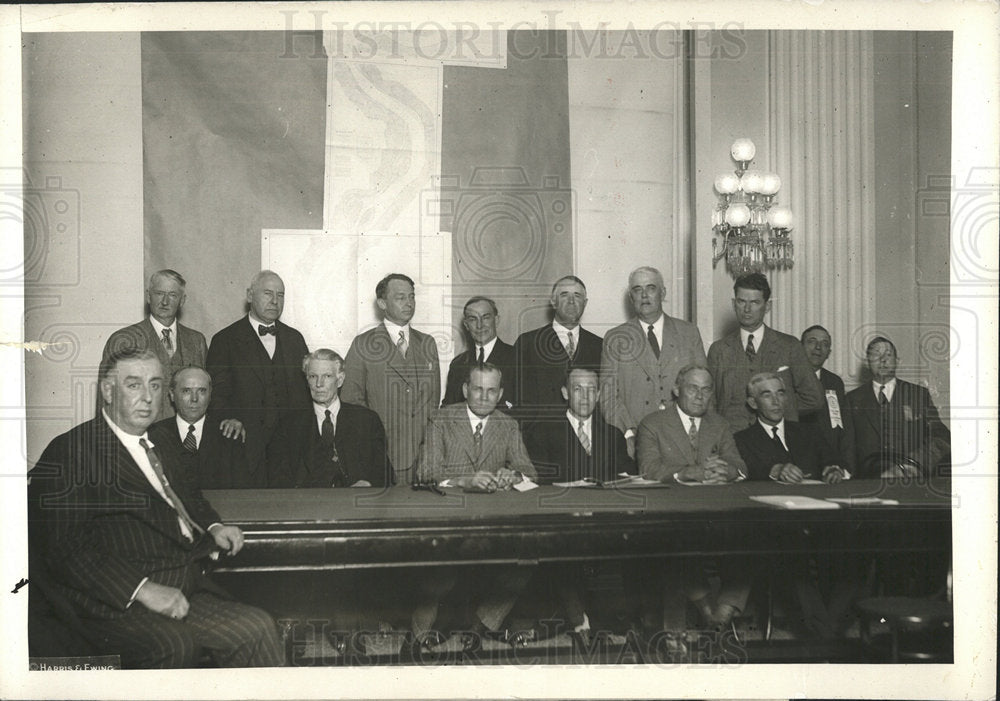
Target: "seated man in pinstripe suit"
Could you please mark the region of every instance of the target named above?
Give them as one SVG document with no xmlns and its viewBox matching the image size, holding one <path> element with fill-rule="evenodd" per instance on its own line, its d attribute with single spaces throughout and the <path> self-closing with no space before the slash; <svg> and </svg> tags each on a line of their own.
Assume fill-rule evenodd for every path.
<svg viewBox="0 0 1000 701">
<path fill-rule="evenodd" d="M 103 405 L 99 416 L 52 440 L 29 475 L 29 538 L 44 564 L 51 591 L 66 600 L 92 645 L 102 654 L 119 654 L 124 668 L 192 667 L 202 649 L 210 651 L 220 666 L 283 666 L 285 654 L 272 617 L 262 610 L 233 601 L 203 573 L 209 556 L 238 553 L 244 542 L 239 527 L 224 525 L 196 486 L 183 478 L 169 451 L 160 456 L 146 431 L 159 415 L 164 382 L 163 367 L 153 351 L 130 349 L 111 354 L 101 365 L 98 382 Z"/>
<path fill-rule="evenodd" d="M 490 493 L 510 489 L 524 480 L 536 478 L 536 472 L 528 456 L 516 421 L 495 409 L 503 394 L 501 370 L 488 363 L 471 367 L 463 387 L 464 402 L 443 407 L 431 419 L 418 463 L 417 482 L 459 487 L 467 491 Z M 475 611 L 458 618 L 462 645 L 467 649 L 475 649 L 482 635 L 498 631 L 531 576 L 532 569 L 504 567 L 477 568 L 477 576 L 463 581 L 474 593 Z M 458 569 L 449 567 L 425 573 L 418 586 L 418 601 L 412 616 L 412 630 L 418 641 L 428 648 L 446 639 L 434 630 L 441 600 L 451 592 L 458 580 Z"/>
</svg>

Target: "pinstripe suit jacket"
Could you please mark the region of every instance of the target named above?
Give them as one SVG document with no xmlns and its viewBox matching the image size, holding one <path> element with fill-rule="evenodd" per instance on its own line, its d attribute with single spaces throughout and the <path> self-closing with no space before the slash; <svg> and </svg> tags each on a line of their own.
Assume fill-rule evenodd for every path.
<svg viewBox="0 0 1000 701">
<path fill-rule="evenodd" d="M 142 321 L 116 331 L 108 338 L 103 351 L 102 360 L 107 360 L 111 352 L 132 348 L 143 350 L 153 350 L 159 359 L 164 370 L 166 385 L 174 372 L 188 366 L 206 367 L 207 353 L 207 343 L 203 334 L 177 322 L 176 348 L 173 356 L 168 355 L 148 316 Z M 164 391 L 159 416 L 163 418 L 172 417 L 174 413 L 168 393 Z"/>
<path fill-rule="evenodd" d="M 177 588 L 186 594 L 203 588 L 224 595 L 202 572 L 200 560 L 216 548 L 211 536 L 205 535 L 191 543 L 181 534 L 176 511 L 157 493 L 101 415 L 53 439 L 29 475 L 29 536 L 36 551 L 42 554 L 58 591 L 70 602 L 79 615 L 105 619 L 124 617 L 131 596 L 144 577 L 163 585 Z M 161 458 L 166 476 L 192 517 L 203 528 L 221 520 L 199 491 L 182 478 L 165 451 Z"/>
<path fill-rule="evenodd" d="M 623 432 L 637 428 L 642 419 L 650 413 L 658 410 L 661 403 L 668 405 L 672 402 L 672 390 L 679 370 L 690 363 L 706 363 L 704 347 L 698 328 L 690 323 L 664 314 L 663 330 L 660 357 L 656 357 L 649 343 L 646 330 L 637 318 L 611 329 L 604 337 L 603 344 L 601 378 L 601 400 L 606 420 Z"/>
<path fill-rule="evenodd" d="M 495 473 L 502 468 L 507 468 L 534 479 L 536 472 L 526 450 L 516 421 L 500 411 L 493 411 L 483 431 L 482 449 L 477 459 L 472 427 L 468 418 L 467 403 L 444 406 L 435 413 L 431 420 L 421 452 L 417 474 L 418 481 L 440 481 L 484 471 Z"/>
</svg>

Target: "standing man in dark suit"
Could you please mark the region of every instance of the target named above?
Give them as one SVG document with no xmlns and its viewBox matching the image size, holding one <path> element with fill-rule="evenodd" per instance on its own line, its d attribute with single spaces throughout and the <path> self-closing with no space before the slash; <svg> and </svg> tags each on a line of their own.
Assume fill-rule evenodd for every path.
<svg viewBox="0 0 1000 701">
<path fill-rule="evenodd" d="M 872 380 L 847 394 L 847 403 L 852 416 L 856 462 L 858 477 L 932 475 L 950 459 L 950 430 L 942 423 L 928 389 L 896 378 L 898 358 L 895 346 L 888 338 L 877 336 L 867 345 L 866 356 Z"/>
<path fill-rule="evenodd" d="M 222 666 L 283 666 L 284 653 L 274 620 L 262 610 L 232 601 L 203 573 L 206 562 L 212 552 L 237 553 L 243 545 L 243 534 L 238 527 L 225 525 L 205 499 L 180 474 L 168 455 L 152 444 L 146 430 L 157 417 L 164 380 L 162 366 L 153 351 L 124 350 L 101 364 L 98 385 L 104 405 L 99 416 L 52 440 L 29 475 L 29 534 L 34 550 L 42 554 L 53 586 L 67 601 L 101 654 L 119 654 L 124 667 L 192 667 L 201 649 L 210 650 Z"/>
<path fill-rule="evenodd" d="M 515 406 L 515 359 L 513 347 L 497 337 L 496 328 L 499 318 L 497 306 L 491 298 L 476 296 L 467 301 L 463 310 L 463 326 L 472 340 L 472 345 L 465 351 L 454 358 L 449 368 L 443 405 L 459 403 L 464 401 L 462 387 L 471 366 L 488 362 L 502 371 L 504 396 L 500 405 L 501 409 L 508 412 Z"/>
<path fill-rule="evenodd" d="M 410 323 L 415 311 L 415 290 L 413 281 L 406 275 L 393 273 L 380 280 L 376 287 L 376 303 L 384 316 L 382 323 L 360 334 L 353 340 L 345 360 L 345 379 L 341 394 L 343 401 L 364 406 L 378 413 L 387 434 L 389 458 L 395 472 L 395 482 L 400 485 L 410 482 L 431 414 L 439 407 L 441 394 L 440 369 L 435 338 L 410 327 Z"/>
<path fill-rule="evenodd" d="M 839 464 L 849 473 L 854 473 L 854 463 L 853 429 L 851 413 L 847 408 L 845 387 L 842 378 L 823 367 L 831 352 L 831 336 L 825 328 L 815 324 L 804 331 L 801 340 L 808 361 L 813 368 L 824 390 L 826 400 L 822 408 L 813 414 L 800 417 L 801 423 L 814 423 L 828 445 L 836 455 Z"/>
<path fill-rule="evenodd" d="M 227 419 L 223 422 L 225 430 L 246 431 L 246 450 L 252 487 L 270 488 L 291 486 L 294 476 L 286 471 L 300 439 L 295 429 L 295 415 L 309 406 L 309 392 L 301 371 L 301 360 L 309 351 L 300 332 L 280 322 L 284 301 L 284 285 L 278 274 L 264 269 L 254 276 L 246 293 L 246 300 L 250 307 L 248 314 L 214 335 L 208 352 L 207 367 L 213 379 L 212 410 Z"/>
<path fill-rule="evenodd" d="M 651 412 L 664 409 L 671 403 L 671 392 L 679 369 L 693 363 L 705 365 L 706 359 L 704 347 L 698 328 L 691 323 L 668 316 L 661 309 L 666 290 L 661 273 L 657 269 L 643 266 L 629 275 L 629 295 L 636 317 L 604 335 L 601 376 L 604 413 L 608 421 L 622 431 L 626 439 L 630 456 L 635 456 L 636 431 L 640 421 Z"/>
<path fill-rule="evenodd" d="M 754 419 L 746 404 L 746 387 L 750 377 L 760 372 L 776 372 L 782 375 L 790 392 L 785 412 L 785 418 L 798 421 L 800 417 L 820 409 L 824 401 L 824 394 L 821 386 L 805 356 L 802 346 L 796 338 L 774 330 L 764 324 L 764 318 L 771 308 L 771 290 L 766 277 L 760 273 L 749 273 L 738 278 L 735 283 L 733 305 L 740 329 L 732 334 L 714 342 L 708 351 L 708 365 L 715 383 L 716 410 L 729 422 L 730 428 L 734 433 L 750 425 Z"/>
<path fill-rule="evenodd" d="M 142 321 L 114 332 L 107 341 L 102 356 L 102 361 L 107 360 L 111 353 L 131 348 L 154 351 L 169 376 L 181 368 L 188 366 L 206 367 L 207 345 L 203 334 L 179 323 L 178 317 L 186 298 L 186 280 L 174 270 L 164 269 L 153 273 L 150 277 L 145 296 L 149 309 L 149 316 Z M 173 413 L 167 394 L 163 392 L 163 404 L 160 417 L 169 417 Z"/>
<path fill-rule="evenodd" d="M 539 483 L 546 484 L 554 482 L 574 481 L 589 477 L 602 481 L 612 480 L 621 472 L 636 473 L 635 463 L 629 455 L 622 433 L 604 421 L 598 408 L 601 392 L 597 372 L 591 368 L 576 367 L 569 370 L 562 393 L 568 404 L 566 411 L 547 419 L 540 419 L 526 428 L 525 441 L 529 454 L 539 474 Z"/>
<path fill-rule="evenodd" d="M 828 483 L 837 483 L 849 476 L 838 463 L 836 456 L 819 437 L 813 426 L 784 419 L 784 412 L 787 396 L 783 380 L 777 373 L 766 372 L 753 375 L 746 389 L 748 403 L 756 415 L 755 423 L 734 435 L 741 456 L 747 464 L 749 479 L 762 480 L 770 479 L 786 482 L 800 482 L 804 479 L 822 480 Z"/>
<path fill-rule="evenodd" d="M 221 421 L 218 416 L 206 416 L 212 395 L 211 377 L 204 369 L 191 367 L 178 370 L 170 380 L 169 393 L 176 415 L 159 421 L 150 428 L 150 434 L 156 444 L 171 452 L 187 477 L 202 489 L 221 489 L 244 488 L 250 486 L 244 442 L 241 437 L 226 438 L 220 431 L 214 429 Z"/>
<path fill-rule="evenodd" d="M 600 337 L 582 328 L 580 321 L 586 307 L 587 295 L 584 283 L 576 276 L 565 276 L 557 281 L 552 288 L 550 303 L 554 310 L 554 319 L 552 323 L 520 335 L 514 344 L 517 367 L 517 383 L 518 419 L 529 422 L 559 409 L 564 405 L 561 393 L 567 369 L 571 366 L 600 367 L 602 346 Z"/>
<path fill-rule="evenodd" d="M 305 375 L 312 398 L 311 411 L 303 412 L 304 433 L 306 437 L 299 462 L 295 487 L 384 487 L 392 484 L 393 472 L 387 459 L 385 432 L 380 419 L 374 411 L 358 405 L 342 402 L 338 396 L 345 379 L 343 360 L 335 351 L 324 348 L 311 353 L 302 361 L 302 370 Z"/>
</svg>

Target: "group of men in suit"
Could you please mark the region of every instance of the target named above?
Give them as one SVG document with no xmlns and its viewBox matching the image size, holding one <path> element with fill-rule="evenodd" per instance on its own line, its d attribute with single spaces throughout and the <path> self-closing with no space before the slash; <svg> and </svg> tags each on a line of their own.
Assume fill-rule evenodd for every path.
<svg viewBox="0 0 1000 701">
<path fill-rule="evenodd" d="M 763 324 L 772 303 L 767 278 L 755 273 L 736 280 L 733 303 L 740 329 L 712 344 L 706 356 L 697 326 L 663 313 L 664 283 L 659 271 L 643 266 L 630 274 L 628 293 L 636 317 L 600 337 L 580 326 L 588 299 L 585 284 L 573 275 L 557 280 L 550 294 L 553 322 L 520 335 L 512 346 L 497 338 L 498 308 L 492 299 L 475 296 L 464 306 L 462 324 L 473 343 L 452 361 L 442 404 L 436 341 L 410 326 L 416 305 L 414 281 L 394 272 L 381 280 L 374 291 L 383 322 L 355 337 L 345 357 L 325 348 L 310 353 L 300 332 L 280 321 L 284 303 L 284 282 L 271 270 L 255 274 L 246 292 L 247 314 L 214 335 L 210 344 L 176 318 L 185 301 L 185 280 L 171 269 L 153 273 L 147 291 L 149 318 L 112 334 L 105 349 L 100 380 L 103 416 L 53 440 L 40 462 L 56 473 L 36 482 L 63 490 L 69 474 L 99 470 L 113 486 L 132 479 L 132 491 L 148 492 L 137 507 L 114 492 L 72 514 L 78 534 L 45 510 L 36 530 L 60 554 L 87 533 L 89 547 L 77 548 L 78 568 L 52 565 L 57 580 L 70 591 L 83 594 L 77 610 L 110 622 L 109 642 L 140 612 L 191 619 L 180 599 L 209 587 L 192 564 L 215 547 L 234 554 L 242 540 L 237 530 L 215 522 L 200 487 L 384 487 L 398 482 L 489 492 L 587 478 L 605 481 L 625 472 L 665 481 L 713 483 L 755 479 L 839 481 L 853 476 L 929 474 L 947 458 L 949 437 L 926 390 L 895 378 L 896 349 L 881 336 L 869 343 L 866 359 L 874 381 L 845 395 L 842 381 L 822 367 L 830 353 L 830 334 L 817 325 L 806 330 L 800 341 Z M 725 623 L 742 608 L 747 583 L 737 576 L 732 587 L 710 597 L 698 572 L 677 585 L 709 623 Z M 500 593 L 484 598 L 472 627 L 487 632 L 498 627 L 527 580 L 502 572 L 492 580 Z M 431 630 L 441 598 L 455 585 L 455 576 L 427 577 L 414 613 L 413 630 Z M 589 627 L 576 587 L 561 587 L 576 633 Z M 94 575 L 102 562 L 120 557 L 122 582 L 111 584 Z M 177 576 L 154 566 L 163 549 L 179 562 Z M 161 455 L 144 459 L 127 436 L 140 436 Z M 135 665 L 175 664 L 181 657 L 157 656 L 136 657 Z M 129 431 L 116 431 L 115 412 L 124 404 Z M 170 521 L 174 515 L 181 533 L 165 533 L 155 519 Z M 155 480 L 185 486 L 174 495 Z M 141 575 L 153 583 L 123 590 Z M 182 594 L 160 592 L 159 578 Z M 196 625 L 187 634 L 206 646 Z M 183 643 L 182 658 L 188 661 L 193 643 Z M 250 665 L 256 657 L 228 656 Z M 158 476 L 145 463 L 163 464 Z"/>
</svg>

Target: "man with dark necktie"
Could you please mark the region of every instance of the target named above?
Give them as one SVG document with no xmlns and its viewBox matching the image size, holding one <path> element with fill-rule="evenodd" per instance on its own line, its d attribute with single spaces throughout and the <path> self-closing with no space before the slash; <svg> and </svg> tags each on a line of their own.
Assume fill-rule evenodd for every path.
<svg viewBox="0 0 1000 701">
<path fill-rule="evenodd" d="M 486 297 L 476 296 L 468 300 L 463 309 L 463 318 L 462 325 L 473 342 L 468 349 L 454 358 L 449 368 L 443 405 L 459 403 L 464 401 L 462 387 L 470 367 L 488 362 L 502 370 L 504 396 L 499 407 L 507 413 L 516 405 L 515 396 L 515 359 L 513 347 L 498 338 L 496 329 L 499 321 L 499 314 L 495 301 Z"/>
<path fill-rule="evenodd" d="M 62 598 L 90 642 L 100 654 L 119 654 L 124 668 L 193 667 L 203 649 L 209 651 L 220 666 L 283 666 L 284 652 L 274 620 L 263 610 L 235 602 L 203 572 L 212 553 L 236 554 L 244 543 L 240 528 L 223 524 L 199 490 L 183 478 L 169 451 L 162 452 L 146 431 L 158 415 L 164 381 L 162 366 L 153 351 L 128 349 L 101 362 L 98 385 L 103 404 L 99 416 L 54 439 L 29 474 L 29 537 L 32 551 L 38 554 L 31 582 L 46 582 L 52 592 Z"/>
<path fill-rule="evenodd" d="M 206 367 L 207 345 L 203 334 L 180 323 L 178 319 L 186 299 L 186 281 L 177 271 L 166 269 L 153 273 L 150 277 L 145 295 L 150 315 L 142 321 L 114 332 L 107 341 L 101 358 L 106 361 L 112 352 L 120 352 L 127 348 L 146 349 L 154 352 L 169 375 L 186 366 Z M 173 412 L 165 391 L 160 416 L 164 418 L 171 416 Z"/>
<path fill-rule="evenodd" d="M 150 433 L 158 445 L 173 453 L 186 476 L 202 489 L 220 489 L 243 488 L 250 486 L 244 442 L 241 437 L 226 438 L 222 432 L 214 429 L 221 422 L 221 418 L 208 412 L 212 394 L 211 377 L 204 369 L 191 367 L 179 370 L 171 377 L 169 394 L 176 411 L 175 416 L 164 419 L 151 426 Z"/>
<path fill-rule="evenodd" d="M 521 334 L 514 344 L 517 367 L 517 400 L 516 415 L 520 421 L 530 421 L 550 414 L 565 406 L 561 391 L 567 369 L 571 366 L 601 367 L 601 338 L 583 328 L 580 323 L 587 303 L 587 292 L 584 283 L 575 276 L 569 275 L 559 279 L 553 286 L 549 302 L 554 311 L 553 323 Z"/>
<path fill-rule="evenodd" d="M 877 336 L 867 345 L 866 358 L 872 380 L 847 393 L 847 403 L 852 416 L 856 462 L 859 477 L 934 476 L 950 459 L 950 431 L 942 422 L 927 388 L 896 378 L 898 358 L 894 344 L 887 337 Z"/>
<path fill-rule="evenodd" d="M 609 331 L 603 341 L 601 380 L 602 384 L 602 406 L 606 419 L 623 433 L 626 439 L 630 456 L 635 457 L 636 432 L 639 424 L 649 413 L 666 408 L 671 402 L 671 392 L 679 370 L 690 363 L 704 364 L 706 360 L 703 342 L 697 327 L 690 323 L 663 313 L 662 304 L 666 292 L 661 273 L 657 269 L 644 266 L 633 271 L 629 277 L 629 297 L 636 317 Z"/>
<path fill-rule="evenodd" d="M 248 314 L 214 335 L 208 352 L 207 367 L 213 379 L 212 409 L 225 419 L 222 424 L 229 429 L 246 431 L 246 448 L 251 486 L 265 488 L 290 487 L 295 476 L 287 471 L 300 442 L 295 417 L 309 405 L 309 392 L 301 371 L 301 360 L 309 352 L 301 333 L 280 321 L 284 303 L 285 284 L 276 273 L 265 269 L 254 276 L 246 293 L 246 300 L 250 308 Z"/>
<path fill-rule="evenodd" d="M 784 417 L 796 421 L 805 415 L 819 410 L 824 402 L 823 390 L 808 361 L 798 339 L 770 328 L 763 322 L 772 307 L 771 290 L 766 277 L 760 273 L 749 273 L 738 278 L 734 285 L 733 307 L 740 327 L 737 331 L 713 343 L 708 352 L 708 365 L 715 383 L 716 410 L 728 421 L 731 430 L 735 433 L 750 425 L 754 419 L 746 404 L 746 387 L 750 377 L 760 372 L 775 372 L 782 375 L 789 392 Z"/>
<path fill-rule="evenodd" d="M 339 391 L 345 379 L 342 356 L 331 350 L 323 348 L 311 353 L 303 359 L 302 366 L 312 398 L 311 411 L 303 412 L 305 439 L 298 464 L 296 482 L 296 487 L 383 487 L 392 484 L 393 472 L 387 458 L 385 432 L 380 419 L 374 411 L 361 406 L 341 401 Z"/>
</svg>

